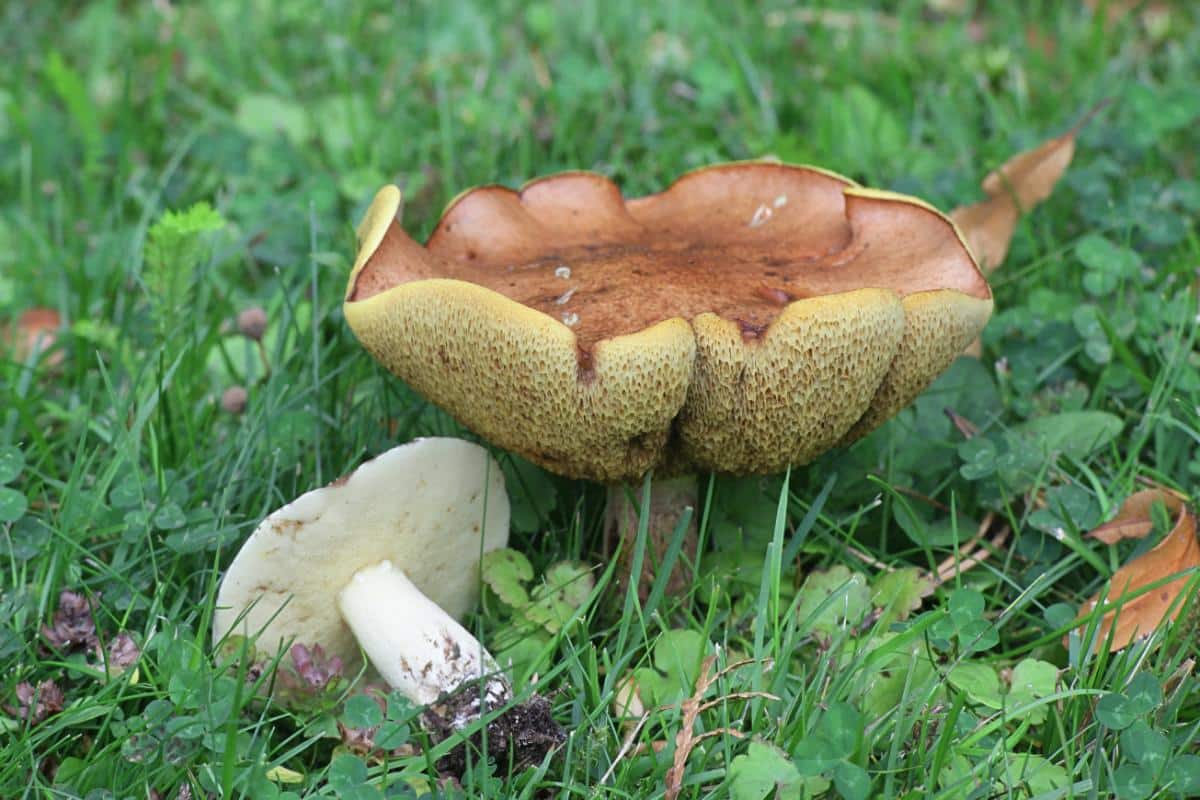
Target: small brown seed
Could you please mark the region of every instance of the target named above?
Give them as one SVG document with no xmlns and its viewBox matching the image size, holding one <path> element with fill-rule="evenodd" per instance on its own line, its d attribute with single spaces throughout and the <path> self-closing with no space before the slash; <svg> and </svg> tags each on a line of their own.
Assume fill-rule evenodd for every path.
<svg viewBox="0 0 1200 800">
<path fill-rule="evenodd" d="M 244 336 L 255 341 L 261 340 L 268 322 L 267 314 L 261 307 L 255 306 L 244 310 L 237 315 L 237 326 L 240 333 Z"/>
<path fill-rule="evenodd" d="M 221 398 L 220 403 L 223 410 L 231 414 L 240 414 L 245 410 L 248 399 L 248 394 L 246 388 L 238 385 L 230 387 L 223 392 Z"/>
</svg>

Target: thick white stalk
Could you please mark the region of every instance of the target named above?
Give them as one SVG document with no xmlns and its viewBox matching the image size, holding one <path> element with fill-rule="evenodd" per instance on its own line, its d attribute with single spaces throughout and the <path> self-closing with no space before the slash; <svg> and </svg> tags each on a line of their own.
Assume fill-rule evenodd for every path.
<svg viewBox="0 0 1200 800">
<path fill-rule="evenodd" d="M 359 570 L 338 594 L 339 610 L 372 664 L 388 684 L 419 705 L 429 705 L 445 694 L 453 692 L 483 676 L 488 676 L 483 698 L 489 708 L 509 701 L 511 691 L 493 658 L 473 635 L 416 587 L 401 570 L 386 561 Z"/>
</svg>

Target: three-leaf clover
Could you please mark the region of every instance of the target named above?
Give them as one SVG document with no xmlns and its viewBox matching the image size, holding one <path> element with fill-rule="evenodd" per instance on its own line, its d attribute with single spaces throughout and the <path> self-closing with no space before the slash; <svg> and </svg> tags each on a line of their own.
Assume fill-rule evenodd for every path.
<svg viewBox="0 0 1200 800">
<path fill-rule="evenodd" d="M 17 521 L 24 515 L 28 507 L 28 500 L 23 492 L 6 485 L 13 482 L 23 471 L 25 464 L 24 454 L 20 448 L 10 445 L 0 446 L 0 523 L 9 523 Z"/>
</svg>

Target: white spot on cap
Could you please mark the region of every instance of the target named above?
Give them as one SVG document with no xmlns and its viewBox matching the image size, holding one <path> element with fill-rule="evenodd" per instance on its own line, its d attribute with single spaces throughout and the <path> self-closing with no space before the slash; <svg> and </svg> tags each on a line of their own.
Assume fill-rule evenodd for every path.
<svg viewBox="0 0 1200 800">
<path fill-rule="evenodd" d="M 767 204 L 763 204 L 758 207 L 749 223 L 749 227 L 756 228 L 767 222 L 773 214 L 773 210 Z"/>
<path fill-rule="evenodd" d="M 774 208 L 780 208 L 787 204 L 788 199 L 786 194 L 781 194 L 775 198 L 774 203 Z"/>
<path fill-rule="evenodd" d="M 571 271 L 570 267 L 562 263 L 561 265 L 557 266 L 554 273 L 557 278 L 564 279 L 569 279 L 571 276 Z"/>
<path fill-rule="evenodd" d="M 575 286 L 574 288 L 569 289 L 556 299 L 555 302 L 558 305 L 563 305 L 569 301 L 576 291 Z"/>
<path fill-rule="evenodd" d="M 562 314 L 562 322 L 569 327 L 574 327 L 579 323 L 580 319 L 578 314 L 574 312 L 570 312 Z"/>
</svg>

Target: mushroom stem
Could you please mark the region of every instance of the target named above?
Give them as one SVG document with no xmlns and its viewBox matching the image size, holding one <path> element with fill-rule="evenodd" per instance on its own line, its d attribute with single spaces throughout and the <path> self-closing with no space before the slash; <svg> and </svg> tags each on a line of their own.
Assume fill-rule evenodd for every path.
<svg viewBox="0 0 1200 800">
<path fill-rule="evenodd" d="M 618 540 L 622 542 L 621 559 L 624 574 L 637 581 L 639 594 L 643 600 L 647 598 L 654 579 L 670 545 L 679 521 L 687 508 L 696 509 L 698 502 L 698 475 L 689 474 L 668 479 L 659 479 L 651 481 L 649 507 L 643 511 L 648 515 L 647 545 L 640 576 L 630 576 L 640 516 L 637 504 L 640 500 L 640 490 L 633 489 L 633 503 L 624 485 L 609 486 L 606 514 L 606 537 L 610 550 Z M 673 592 L 685 589 L 689 582 L 686 572 L 686 560 L 694 558 L 697 547 L 697 521 L 694 513 L 685 533 L 679 560 L 675 563 L 667 585 L 668 590 Z"/>
<path fill-rule="evenodd" d="M 386 560 L 357 571 L 338 595 L 338 605 L 344 619 L 372 664 L 388 684 L 417 704 L 428 705 L 482 678 L 486 681 L 482 693 L 482 708 L 473 703 L 474 715 L 468 714 L 455 727 L 466 724 L 486 710 L 502 705 L 511 699 L 511 689 L 495 661 L 474 636 L 417 588 L 402 571 Z"/>
</svg>

